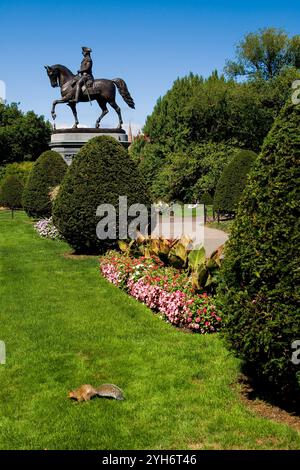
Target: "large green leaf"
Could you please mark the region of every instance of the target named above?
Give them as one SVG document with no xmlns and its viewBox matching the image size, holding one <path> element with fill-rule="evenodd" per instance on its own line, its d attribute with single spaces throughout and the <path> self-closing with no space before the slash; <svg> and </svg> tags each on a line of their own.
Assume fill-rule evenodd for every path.
<svg viewBox="0 0 300 470">
<path fill-rule="evenodd" d="M 188 257 L 188 252 L 185 245 L 179 241 L 179 242 L 174 245 L 170 252 L 169 256 L 172 255 L 174 255 L 182 260 L 184 266 L 185 265 L 186 265 Z"/>
<path fill-rule="evenodd" d="M 193 271 L 197 271 L 199 267 L 200 266 L 205 265 L 206 255 L 205 249 L 206 248 L 202 247 L 200 249 L 191 251 L 188 256 L 188 262 L 189 268 Z"/>
</svg>

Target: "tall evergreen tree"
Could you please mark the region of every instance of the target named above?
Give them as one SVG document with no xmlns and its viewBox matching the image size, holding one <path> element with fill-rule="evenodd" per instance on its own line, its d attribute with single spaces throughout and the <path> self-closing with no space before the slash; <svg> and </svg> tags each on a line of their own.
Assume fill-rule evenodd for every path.
<svg viewBox="0 0 300 470">
<path fill-rule="evenodd" d="M 22 179 L 15 175 L 9 175 L 4 178 L 1 184 L 0 191 L 0 203 L 11 210 L 12 218 L 14 214 L 14 210 L 22 207 L 22 195 L 24 187 L 24 183 L 23 183 Z"/>
<path fill-rule="evenodd" d="M 54 151 L 47 151 L 40 155 L 40 156 L 34 164 L 31 172 L 28 178 L 23 194 L 23 205 L 25 210 L 29 216 L 38 217 L 50 217 L 52 208 L 50 194 L 51 190 L 61 183 L 67 170 L 67 165 L 61 156 L 61 155 Z"/>
<path fill-rule="evenodd" d="M 214 209 L 220 212 L 232 214 L 237 213 L 238 205 L 247 182 L 248 175 L 258 155 L 251 151 L 242 150 L 235 156 L 225 168 L 217 184 L 214 199 Z"/>
<path fill-rule="evenodd" d="M 300 274 L 299 270 L 300 258 L 300 216 L 299 211 L 300 165 L 300 107 L 293 105 L 289 101 L 280 114 L 265 141 L 262 152 L 256 162 L 243 195 L 238 213 L 225 253 L 225 258 L 220 277 L 222 281 L 219 291 L 219 298 L 223 307 L 223 318 L 225 326 L 225 335 L 230 345 L 243 360 L 254 376 L 269 384 L 280 394 L 299 393 L 299 367 L 292 363 L 292 343 L 299 338 L 300 324 Z"/>
</svg>

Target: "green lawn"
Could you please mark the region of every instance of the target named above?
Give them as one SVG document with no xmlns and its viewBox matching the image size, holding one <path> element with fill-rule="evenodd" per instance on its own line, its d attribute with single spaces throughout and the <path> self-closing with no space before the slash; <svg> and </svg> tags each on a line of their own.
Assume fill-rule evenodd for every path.
<svg viewBox="0 0 300 470">
<path fill-rule="evenodd" d="M 231 220 L 226 220 L 222 221 L 222 219 L 219 223 L 216 221 L 207 223 L 207 227 L 216 229 L 221 230 L 227 233 L 230 233 L 234 220 L 233 219 Z"/>
<path fill-rule="evenodd" d="M 68 249 L 67 244 L 41 239 L 35 234 L 31 223 L 23 213 L 17 213 L 13 221 L 8 212 L 0 212 L 1 286 L 0 339 L 5 341 L 7 349 L 7 364 L 0 366 L 0 449 L 172 449 L 203 448 L 207 449 L 300 448 L 300 435 L 289 427 L 255 416 L 239 399 L 237 391 L 231 386 L 239 373 L 238 362 L 227 352 L 218 336 L 203 336 L 184 333 L 165 323 L 146 308 L 99 276 L 97 258 L 74 260 L 62 256 Z M 72 402 L 67 398 L 67 391 L 84 383 L 99 384 L 112 381 L 124 390 L 127 400 L 122 402 L 100 399 L 80 404 Z"/>
</svg>

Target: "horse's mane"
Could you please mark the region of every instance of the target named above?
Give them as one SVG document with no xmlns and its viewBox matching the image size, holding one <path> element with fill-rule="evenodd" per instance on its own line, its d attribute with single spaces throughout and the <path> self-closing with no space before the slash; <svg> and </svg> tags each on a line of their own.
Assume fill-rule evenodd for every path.
<svg viewBox="0 0 300 470">
<path fill-rule="evenodd" d="M 60 64 L 54 64 L 56 65 L 52 65 L 51 68 L 56 69 L 57 69 L 68 74 L 73 77 L 75 76 L 68 68 Z"/>
</svg>

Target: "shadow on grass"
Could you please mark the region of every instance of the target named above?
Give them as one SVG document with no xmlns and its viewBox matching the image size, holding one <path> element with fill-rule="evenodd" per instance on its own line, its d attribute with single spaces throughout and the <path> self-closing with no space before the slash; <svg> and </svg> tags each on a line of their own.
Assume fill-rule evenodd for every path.
<svg viewBox="0 0 300 470">
<path fill-rule="evenodd" d="M 250 376 L 245 374 L 246 370 L 244 367 L 243 373 L 238 377 L 238 381 L 232 386 L 239 391 L 242 401 L 252 410 L 256 413 L 266 418 L 292 427 L 300 433 L 300 404 L 296 397 L 282 397 L 278 395 L 274 395 L 274 391 L 269 384 L 267 385 Z"/>
</svg>

